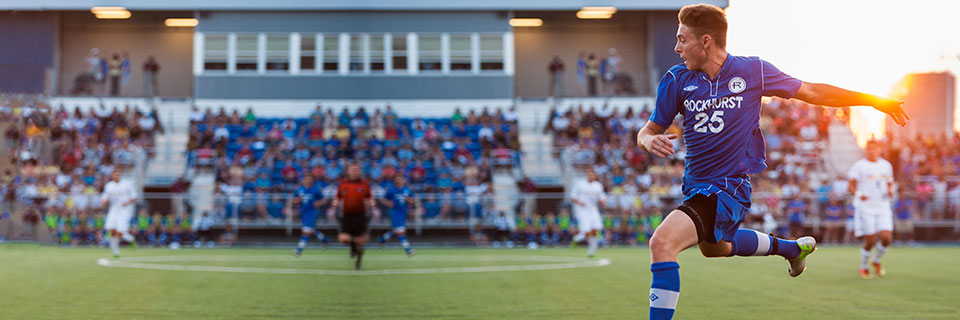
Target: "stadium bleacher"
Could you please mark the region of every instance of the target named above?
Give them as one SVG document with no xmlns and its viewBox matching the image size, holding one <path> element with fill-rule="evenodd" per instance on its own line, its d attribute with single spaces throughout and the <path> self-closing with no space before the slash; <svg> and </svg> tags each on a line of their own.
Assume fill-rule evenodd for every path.
<svg viewBox="0 0 960 320">
<path fill-rule="evenodd" d="M 250 113 L 242 119 L 237 116 L 227 116 L 224 110 L 215 115 L 208 110 L 191 123 L 188 163 L 199 168 L 211 168 L 216 174 L 215 194 L 221 196 L 217 207 L 226 218 L 237 215 L 245 221 L 272 221 L 278 224 L 285 218 L 288 196 L 272 193 L 291 193 L 302 176 L 311 175 L 328 195 L 333 191 L 347 163 L 354 161 L 363 164 L 364 176 L 376 185 L 374 193 L 381 193 L 397 173 L 408 178 L 414 191 L 423 196 L 423 219 L 447 221 L 465 220 L 471 210 L 477 217 L 485 214 L 483 203 L 467 198 L 478 189 L 470 186 L 487 185 L 482 193 L 490 193 L 491 170 L 497 167 L 512 167 L 520 162 L 517 122 L 506 121 L 500 111 L 494 114 L 486 110 L 478 115 L 472 109 L 466 117 L 456 112 L 449 118 L 400 118 L 394 113 L 383 113 L 378 109 L 368 116 L 362 109 L 351 115 L 345 110 L 335 117 L 331 108 L 325 111 L 319 108 L 306 118 L 257 118 Z M 464 209 L 464 203 L 474 207 Z"/>
</svg>

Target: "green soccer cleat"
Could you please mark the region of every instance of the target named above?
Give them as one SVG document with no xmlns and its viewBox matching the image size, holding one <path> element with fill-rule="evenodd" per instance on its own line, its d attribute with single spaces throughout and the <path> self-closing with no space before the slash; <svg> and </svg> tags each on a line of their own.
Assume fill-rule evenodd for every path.
<svg viewBox="0 0 960 320">
<path fill-rule="evenodd" d="M 797 243 L 801 251 L 799 255 L 796 258 L 787 260 L 789 264 L 788 272 L 791 277 L 796 277 L 803 273 L 806 268 L 805 261 L 806 258 L 817 250 L 816 245 L 816 240 L 810 236 L 805 236 L 797 239 Z"/>
</svg>

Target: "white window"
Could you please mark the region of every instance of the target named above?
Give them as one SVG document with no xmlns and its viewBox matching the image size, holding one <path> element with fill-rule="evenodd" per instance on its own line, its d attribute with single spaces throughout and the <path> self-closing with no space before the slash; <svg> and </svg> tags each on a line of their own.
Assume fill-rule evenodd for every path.
<svg viewBox="0 0 960 320">
<path fill-rule="evenodd" d="M 471 43 L 470 34 L 465 35 L 450 35 L 450 70 L 455 71 L 471 71 Z"/>
<path fill-rule="evenodd" d="M 267 34 L 266 53 L 266 70 L 283 71 L 289 70 L 290 48 L 290 39 L 289 34 Z"/>
<path fill-rule="evenodd" d="M 403 71 L 407 70 L 407 34 L 392 34 L 392 70 L 397 71 Z"/>
<path fill-rule="evenodd" d="M 364 63 L 364 57 L 365 37 L 360 34 L 351 34 L 350 37 L 349 64 L 350 73 L 360 73 L 364 72 L 365 68 Z"/>
<path fill-rule="evenodd" d="M 504 59 L 503 56 L 503 42 L 502 35 L 480 35 L 480 67 L 481 71 L 503 70 Z"/>
<path fill-rule="evenodd" d="M 204 70 L 227 70 L 228 52 L 228 36 L 224 34 L 222 35 L 217 35 L 205 34 L 203 53 L 204 55 Z"/>
<path fill-rule="evenodd" d="M 301 38 L 300 49 L 300 70 L 315 70 L 316 66 L 316 38 L 314 34 L 303 34 Z"/>
<path fill-rule="evenodd" d="M 369 35 L 369 47 L 370 70 L 374 72 L 383 72 L 385 67 L 385 63 L 384 62 L 385 58 L 384 37 L 383 35 Z"/>
<path fill-rule="evenodd" d="M 258 38 L 258 34 L 237 34 L 236 39 L 236 70 L 241 71 L 257 71 Z"/>
<path fill-rule="evenodd" d="M 324 34 L 323 49 L 323 71 L 331 71 L 335 72 L 339 70 L 339 36 L 336 34 Z"/>
<path fill-rule="evenodd" d="M 431 71 L 440 72 L 442 65 L 442 56 L 441 35 L 437 34 L 432 35 L 420 35 L 418 42 L 419 48 L 418 52 L 419 58 L 419 70 L 424 71 Z"/>
</svg>

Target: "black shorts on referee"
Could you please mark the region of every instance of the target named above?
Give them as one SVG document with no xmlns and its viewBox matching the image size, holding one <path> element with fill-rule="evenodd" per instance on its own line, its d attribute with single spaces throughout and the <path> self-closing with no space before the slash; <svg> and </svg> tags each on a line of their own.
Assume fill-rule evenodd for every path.
<svg viewBox="0 0 960 320">
<path fill-rule="evenodd" d="M 340 218 L 340 232 L 348 234 L 354 237 L 362 236 L 368 234 L 369 218 L 365 213 L 344 213 Z"/>
</svg>

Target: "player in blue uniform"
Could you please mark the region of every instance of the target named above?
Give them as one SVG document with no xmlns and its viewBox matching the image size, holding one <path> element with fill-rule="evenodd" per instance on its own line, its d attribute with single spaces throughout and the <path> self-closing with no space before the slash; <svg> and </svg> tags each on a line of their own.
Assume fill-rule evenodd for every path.
<svg viewBox="0 0 960 320">
<path fill-rule="evenodd" d="M 397 174 L 392 185 L 388 186 L 383 201 L 386 206 L 390 208 L 391 229 L 379 237 L 382 246 L 394 234 L 396 234 L 405 251 L 408 256 L 413 256 L 414 252 L 411 248 L 408 240 L 405 234 L 409 205 L 415 202 L 413 191 L 405 184 L 405 179 L 402 174 Z"/>
<path fill-rule="evenodd" d="M 678 252 L 697 244 L 703 256 L 710 257 L 779 255 L 787 259 L 789 276 L 797 277 L 805 268 L 805 258 L 815 250 L 817 242 L 811 237 L 803 237 L 793 241 L 778 238 L 752 230 L 739 228 L 750 205 L 751 186 L 748 174 L 758 173 L 765 169 L 765 145 L 759 126 L 761 96 L 772 96 L 799 99 L 815 105 L 838 107 L 871 106 L 890 115 L 897 124 L 904 125 L 908 118 L 899 101 L 846 90 L 824 84 L 807 83 L 786 75 L 771 64 L 759 58 L 729 55 L 725 49 L 727 24 L 724 12 L 716 6 L 700 4 L 683 7 L 678 15 L 679 23 L 675 50 L 685 62 L 669 69 L 659 83 L 655 110 L 649 122 L 638 132 L 637 143 L 640 148 L 659 157 L 673 156 L 675 134 L 664 134 L 678 113 L 684 115 L 682 126 L 686 152 L 683 185 L 684 201 L 667 216 L 650 240 L 652 281 L 649 297 L 650 319 L 671 319 L 675 310 L 680 288 Z"/>
<path fill-rule="evenodd" d="M 295 192 L 294 197 L 294 203 L 299 204 L 301 217 L 302 229 L 301 237 L 294 252 L 295 256 L 299 257 L 311 236 L 315 233 L 324 245 L 329 241 L 323 233 L 316 231 L 316 225 L 319 213 L 318 207 L 318 203 L 323 197 L 321 189 L 315 185 L 312 177 L 308 175 L 303 178 L 302 183 Z"/>
</svg>

